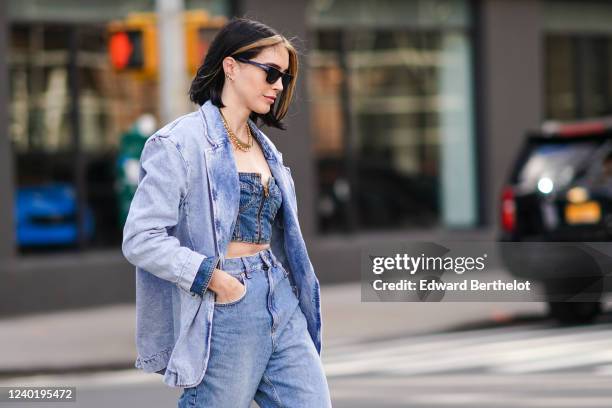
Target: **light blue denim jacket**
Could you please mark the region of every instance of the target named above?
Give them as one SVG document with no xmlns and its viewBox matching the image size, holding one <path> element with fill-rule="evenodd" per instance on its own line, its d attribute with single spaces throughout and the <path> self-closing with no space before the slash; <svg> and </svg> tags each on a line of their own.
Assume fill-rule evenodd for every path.
<svg viewBox="0 0 612 408">
<path fill-rule="evenodd" d="M 141 156 L 140 182 L 131 204 L 123 233 L 122 251 L 127 260 L 136 266 L 136 342 L 138 355 L 134 366 L 148 372 L 158 372 L 164 375 L 163 382 L 172 387 L 194 387 L 202 381 L 208 363 L 215 294 L 206 288 L 217 259 L 221 270 L 238 213 L 240 196 L 239 178 L 231 143 L 226 135 L 218 108 L 208 101 L 196 111 L 176 119 L 159 130 L 147 140 Z M 249 120 L 283 198 L 281 207 L 272 228 L 271 249 L 287 271 L 298 295 L 300 307 L 306 318 L 308 331 L 317 351 L 321 354 L 320 286 L 309 257 L 299 224 L 295 189 L 290 170 L 283 164 L 282 156 L 270 139 Z"/>
</svg>

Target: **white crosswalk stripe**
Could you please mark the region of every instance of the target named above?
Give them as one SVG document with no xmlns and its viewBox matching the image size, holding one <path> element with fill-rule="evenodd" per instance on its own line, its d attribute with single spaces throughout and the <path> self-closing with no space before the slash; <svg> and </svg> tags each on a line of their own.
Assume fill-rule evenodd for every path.
<svg viewBox="0 0 612 408">
<path fill-rule="evenodd" d="M 612 375 L 612 324 L 570 327 L 553 327 L 542 324 L 527 324 L 516 326 L 391 339 L 361 343 L 337 344 L 326 348 L 322 357 L 327 377 L 336 377 L 375 374 L 402 376 L 461 372 L 465 370 L 503 374 L 520 374 L 558 372 L 570 369 L 577 369 L 599 375 Z"/>
</svg>

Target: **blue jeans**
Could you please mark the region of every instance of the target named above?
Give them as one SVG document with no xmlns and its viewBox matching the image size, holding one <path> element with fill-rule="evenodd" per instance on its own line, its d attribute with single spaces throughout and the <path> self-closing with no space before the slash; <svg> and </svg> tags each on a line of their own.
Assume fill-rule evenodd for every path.
<svg viewBox="0 0 612 408">
<path fill-rule="evenodd" d="M 212 326 L 210 358 L 202 382 L 195 387 L 185 388 L 177 403 L 179 407 L 249 408 L 254 399 L 260 407 L 319 408 L 331 407 L 329 389 L 320 358 L 308 333 L 305 318 L 300 308 L 286 271 L 270 250 L 266 249 L 249 256 L 225 259 L 222 269 L 239 279 L 246 286 L 246 292 L 240 299 L 227 303 L 215 303 Z"/>
</svg>

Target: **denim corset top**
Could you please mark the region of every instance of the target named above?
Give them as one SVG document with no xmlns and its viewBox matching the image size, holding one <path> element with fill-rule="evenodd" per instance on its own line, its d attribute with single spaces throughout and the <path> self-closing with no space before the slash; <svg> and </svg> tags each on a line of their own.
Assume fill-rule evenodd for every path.
<svg viewBox="0 0 612 408">
<path fill-rule="evenodd" d="M 232 235 L 231 241 L 246 242 L 259 244 L 270 243 L 271 239 L 272 224 L 281 205 L 282 201 L 282 197 L 281 192 L 275 181 L 274 177 L 270 176 L 267 186 L 264 186 L 261 180 L 261 174 L 253 172 L 239 172 L 240 196 L 239 212 Z"/>
</svg>

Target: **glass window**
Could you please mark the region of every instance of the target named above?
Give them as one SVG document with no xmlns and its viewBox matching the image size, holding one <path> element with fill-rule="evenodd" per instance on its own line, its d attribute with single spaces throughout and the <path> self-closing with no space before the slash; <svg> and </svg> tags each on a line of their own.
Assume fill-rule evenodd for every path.
<svg viewBox="0 0 612 408">
<path fill-rule="evenodd" d="M 319 175 L 318 219 L 320 232 L 350 231 L 358 229 L 384 229 L 470 226 L 476 223 L 476 193 L 470 41 L 467 26 L 467 8 L 462 1 L 407 2 L 389 1 L 383 3 L 334 1 L 315 4 L 311 21 L 315 46 L 309 57 L 315 154 Z"/>
<path fill-rule="evenodd" d="M 545 2 L 544 14 L 545 34 L 544 42 L 545 52 L 544 76 L 545 86 L 545 114 L 548 119 L 568 120 L 602 116 L 612 114 L 612 24 L 612 5 L 605 2 L 587 1 Z"/>
<path fill-rule="evenodd" d="M 117 150 L 121 136 L 141 113 L 157 113 L 156 83 L 152 81 L 134 81 L 128 76 L 116 74 L 109 65 L 106 46 L 106 26 L 18 24 L 12 26 L 9 69 L 10 81 L 10 133 L 16 164 L 16 185 L 17 241 L 22 250 L 71 248 L 78 245 L 78 203 L 82 200 L 86 207 L 83 211 L 85 240 L 89 247 L 115 246 L 120 244 L 122 226 L 118 214 L 117 194 L 115 188 Z M 74 129 L 75 123 L 72 104 L 75 93 L 78 106 L 78 129 Z M 80 139 L 80 149 L 76 148 L 76 138 Z M 75 41 L 75 47 L 71 49 L 71 41 Z"/>
<path fill-rule="evenodd" d="M 546 116 L 550 119 L 568 120 L 601 116 L 612 114 L 612 35 L 608 36 L 575 34 L 548 34 L 545 41 L 546 57 L 545 66 L 546 102 Z"/>
<path fill-rule="evenodd" d="M 114 72 L 109 60 L 107 23 L 110 19 L 125 18 L 128 12 L 154 10 L 154 2 L 147 0 L 116 1 L 97 1 L 85 7 L 77 0 L 63 0 L 52 2 L 36 0 L 10 1 L 8 5 L 10 29 L 9 51 L 10 107 L 9 134 L 15 159 L 15 211 L 18 246 L 21 252 L 55 251 L 120 246 L 124 219 L 138 176 L 138 160 L 145 136 L 133 131 L 135 122 L 146 113 L 158 118 L 158 87 L 156 79 L 137 78 L 129 74 Z M 224 0 L 190 0 L 186 2 L 186 9 L 210 6 L 209 12 L 226 11 L 227 5 Z"/>
<path fill-rule="evenodd" d="M 551 181 L 557 190 L 567 187 L 569 183 L 574 182 L 579 175 L 584 173 L 586 168 L 590 163 L 595 153 L 603 141 L 591 141 L 565 142 L 554 143 L 549 141 L 542 143 L 533 143 L 532 148 L 524 164 L 519 171 L 516 178 L 516 183 L 522 191 L 534 191 L 541 180 L 545 178 Z"/>
</svg>

